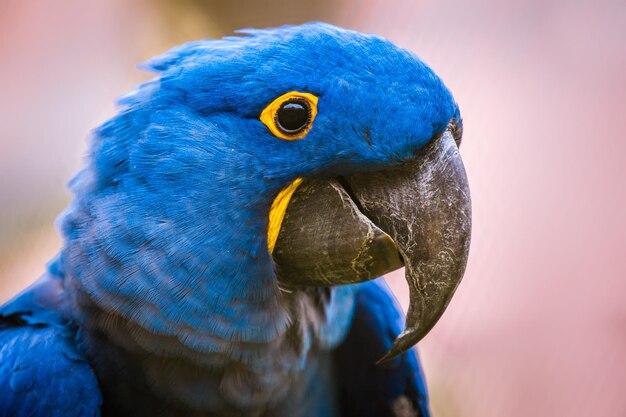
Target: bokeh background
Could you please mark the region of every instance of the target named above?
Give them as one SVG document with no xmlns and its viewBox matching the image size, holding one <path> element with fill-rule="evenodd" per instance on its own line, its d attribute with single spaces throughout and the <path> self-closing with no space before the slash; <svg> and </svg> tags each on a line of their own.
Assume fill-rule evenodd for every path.
<svg viewBox="0 0 626 417">
<path fill-rule="evenodd" d="M 622 0 L 496 0 L 312 1 L 308 2 L 237 0 L 232 1 L 0 0 L 0 303 L 6 300 L 38 276 L 61 243 L 52 222 L 70 198 L 63 183 L 81 166 L 89 130 L 114 115 L 113 99 L 149 77 L 134 68 L 136 64 L 181 42 L 192 39 L 223 36 L 240 27 L 261 27 L 321 20 L 386 37 L 416 52 L 440 74 L 459 101 L 465 121 L 463 154 L 472 188 L 474 205 L 473 244 L 466 276 L 443 319 L 420 345 L 430 386 L 435 416 L 501 417 L 506 416 L 626 416 L 626 279 L 626 193 L 624 164 L 626 152 L 626 2 Z M 389 278 L 403 305 L 408 301 L 402 277 L 398 272 Z"/>
</svg>

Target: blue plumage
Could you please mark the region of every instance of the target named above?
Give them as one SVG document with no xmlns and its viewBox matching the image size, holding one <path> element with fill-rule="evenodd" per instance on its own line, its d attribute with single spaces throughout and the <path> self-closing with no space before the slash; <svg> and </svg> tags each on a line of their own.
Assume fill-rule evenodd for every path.
<svg viewBox="0 0 626 417">
<path fill-rule="evenodd" d="M 0 308 L 0 417 L 19 417 L 42 416 L 61 417 L 74 416 L 78 417 L 100 415 L 102 398 L 95 373 L 80 348 L 80 343 L 76 338 L 75 327 L 68 321 L 67 299 L 61 278 L 55 274 L 55 265 L 51 264 L 49 275 L 43 277 L 21 295 Z"/>
<path fill-rule="evenodd" d="M 359 285 L 356 295 L 356 312 L 347 338 L 336 352 L 342 402 L 343 416 L 375 417 L 389 415 L 403 416 L 418 415 L 425 417 L 429 416 L 427 391 L 423 374 L 416 351 L 411 350 L 387 362 L 380 364 L 375 363 L 390 349 L 393 341 L 403 328 L 403 320 L 400 308 L 384 281 L 378 280 Z"/>
<path fill-rule="evenodd" d="M 308 179 L 371 171 L 409 159 L 459 114 L 456 104 L 437 76 L 414 55 L 382 39 L 318 23 L 294 27 L 242 31 L 243 36 L 185 44 L 144 65 L 159 76 L 120 100 L 121 112 L 94 132 L 87 167 L 69 183 L 76 198 L 60 219 L 64 247 L 40 283 L 0 309 L 0 415 L 98 415 L 103 397 L 103 415 L 383 416 L 402 404 L 427 415 L 426 392 L 419 364 L 413 350 L 385 365 L 374 366 L 401 330 L 401 317 L 388 292 L 378 283 L 331 288 L 309 288 L 288 292 L 279 290 L 266 239 L 270 206 L 277 193 L 298 177 Z M 307 91 L 319 96 L 318 115 L 306 139 L 288 142 L 275 138 L 259 120 L 259 114 L 270 101 L 288 91 Z M 376 380 L 374 388 L 363 385 L 365 379 Z"/>
</svg>

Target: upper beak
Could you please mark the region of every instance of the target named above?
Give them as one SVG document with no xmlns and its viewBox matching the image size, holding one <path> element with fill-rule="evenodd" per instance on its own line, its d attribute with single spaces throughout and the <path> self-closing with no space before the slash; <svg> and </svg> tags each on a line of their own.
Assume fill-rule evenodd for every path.
<svg viewBox="0 0 626 417">
<path fill-rule="evenodd" d="M 277 267 L 278 278 L 282 286 L 329 286 L 366 281 L 404 266 L 409 287 L 410 301 L 405 329 L 396 339 L 391 349 L 381 360 L 387 360 L 407 350 L 425 336 L 436 323 L 447 306 L 464 273 L 469 249 L 471 226 L 471 204 L 467 179 L 457 145 L 449 130 L 431 142 L 415 159 L 390 169 L 371 173 L 357 174 L 330 181 L 312 181 L 303 183 L 294 194 L 285 215 L 273 254 Z"/>
</svg>

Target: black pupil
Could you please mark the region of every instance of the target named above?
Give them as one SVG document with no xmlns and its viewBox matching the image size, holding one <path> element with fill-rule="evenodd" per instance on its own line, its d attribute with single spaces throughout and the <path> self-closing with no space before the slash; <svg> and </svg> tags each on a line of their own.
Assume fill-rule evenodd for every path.
<svg viewBox="0 0 626 417">
<path fill-rule="evenodd" d="M 291 99 L 281 105 L 276 114 L 276 121 L 279 129 L 288 134 L 297 134 L 306 128 L 309 122 L 310 116 L 310 108 L 308 102 L 303 99 Z"/>
</svg>

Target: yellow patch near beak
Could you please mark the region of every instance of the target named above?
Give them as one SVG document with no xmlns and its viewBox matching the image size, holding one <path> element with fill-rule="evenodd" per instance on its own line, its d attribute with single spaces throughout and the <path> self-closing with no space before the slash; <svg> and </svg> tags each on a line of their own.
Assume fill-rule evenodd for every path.
<svg viewBox="0 0 626 417">
<path fill-rule="evenodd" d="M 267 239 L 268 249 L 271 255 L 273 253 L 274 247 L 279 234 L 286 210 L 293 194 L 302 182 L 302 178 L 296 178 L 293 182 L 278 193 L 271 206 L 269 214 L 269 221 L 267 235 Z"/>
</svg>

